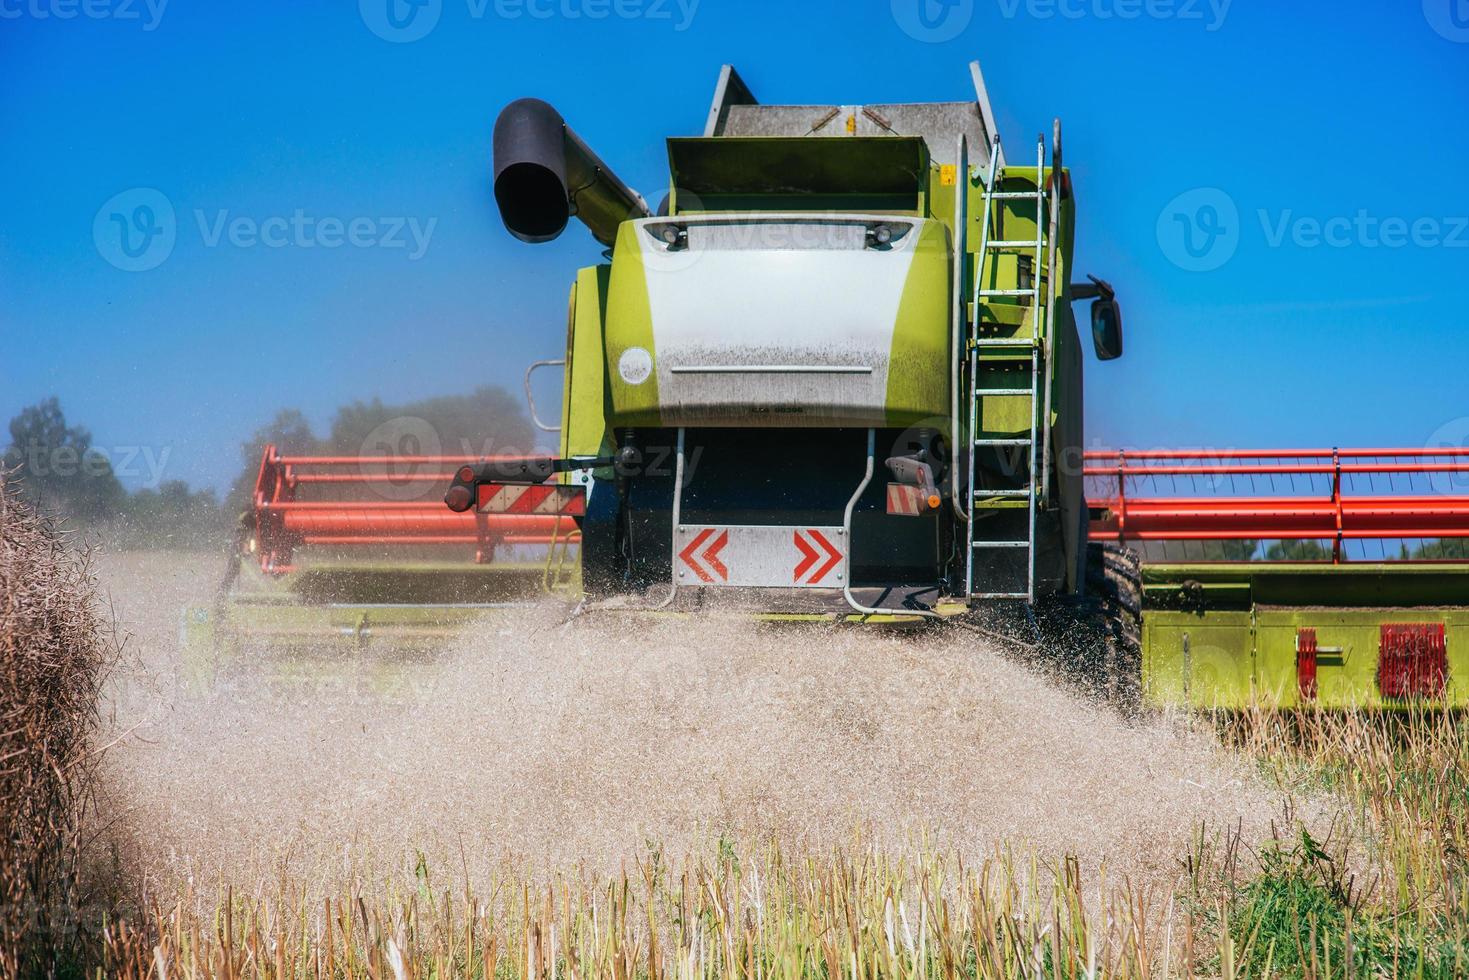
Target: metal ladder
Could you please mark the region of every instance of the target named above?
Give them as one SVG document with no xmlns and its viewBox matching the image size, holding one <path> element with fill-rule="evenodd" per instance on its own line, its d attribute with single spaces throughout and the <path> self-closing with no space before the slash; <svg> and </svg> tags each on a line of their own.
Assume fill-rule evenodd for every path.
<svg viewBox="0 0 1469 980">
<path fill-rule="evenodd" d="M 1000 166 L 1000 137 L 994 136 L 991 148 L 973 296 L 973 313 L 967 337 L 969 378 L 969 436 L 972 442 L 967 466 L 971 516 L 967 523 L 966 592 L 970 600 L 1009 599 L 1034 603 L 1036 591 L 1036 526 L 1040 494 L 1037 449 L 1042 437 L 1041 391 L 1044 317 L 1048 306 L 1044 287 L 1053 272 L 1043 262 L 1048 243 L 1048 194 L 1044 168 L 1046 143 L 1043 134 L 1038 138 L 1035 191 L 1000 191 L 1004 175 Z M 1027 451 L 1026 488 L 983 490 L 976 488 L 976 454 L 986 448 Z M 980 400 L 986 397 L 1026 397 L 1031 408 L 1029 429 L 1024 437 L 980 438 Z M 1025 591 L 975 591 L 975 553 L 1008 551 L 1025 552 Z M 989 337 L 979 335 L 987 301 L 999 298 L 1028 298 L 1032 328 L 1029 337 Z M 995 203 L 1008 200 L 1032 200 L 1035 207 L 1036 239 L 1013 240 L 991 237 Z M 1034 251 L 1029 288 L 984 289 L 992 258 L 1005 253 L 1022 254 Z M 1027 537 L 1022 540 L 988 540 L 975 536 L 986 512 L 1017 509 L 1022 501 L 1027 513 Z M 981 364 L 1012 362 L 1021 366 L 1029 360 L 1030 387 L 986 388 L 979 387 Z M 983 350 L 1000 356 L 981 360 Z"/>
</svg>

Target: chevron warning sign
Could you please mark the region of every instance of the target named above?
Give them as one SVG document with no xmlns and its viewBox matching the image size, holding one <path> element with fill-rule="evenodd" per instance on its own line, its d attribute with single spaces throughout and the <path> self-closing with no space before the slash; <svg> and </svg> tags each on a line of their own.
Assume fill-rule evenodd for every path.
<svg viewBox="0 0 1469 980">
<path fill-rule="evenodd" d="M 717 535 L 714 528 L 704 528 L 679 553 L 679 560 L 695 573 L 702 582 L 712 585 L 716 581 L 729 582 L 729 571 L 719 558 L 720 554 L 729 543 L 729 534 L 728 529 Z"/>
<path fill-rule="evenodd" d="M 822 584 L 828 574 L 842 562 L 844 555 L 817 529 L 796 529 L 793 534 L 794 543 L 801 556 L 794 570 L 793 583 L 811 586 Z"/>
<path fill-rule="evenodd" d="M 841 588 L 845 576 L 846 534 L 842 527 L 794 527 L 787 525 L 678 525 L 674 532 L 672 561 L 674 581 L 685 587 Z"/>
</svg>

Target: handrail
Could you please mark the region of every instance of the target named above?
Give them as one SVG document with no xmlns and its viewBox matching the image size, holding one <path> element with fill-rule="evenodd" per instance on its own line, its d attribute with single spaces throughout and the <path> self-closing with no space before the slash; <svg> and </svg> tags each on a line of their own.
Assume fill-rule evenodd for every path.
<svg viewBox="0 0 1469 980">
<path fill-rule="evenodd" d="M 1138 541 L 1318 540 L 1335 542 L 1333 558 L 1340 561 L 1344 540 L 1469 539 L 1469 486 L 1421 493 L 1425 476 L 1469 473 L 1469 447 L 1386 449 L 1182 450 L 1134 450 L 1084 453 L 1084 476 L 1115 481 L 1115 490 L 1101 500 L 1095 494 L 1089 503 L 1104 514 L 1091 524 L 1093 540 Z M 1274 486 L 1260 493 L 1253 479 L 1244 491 L 1233 485 L 1187 496 L 1150 493 L 1137 482 L 1150 477 L 1276 477 L 1331 477 L 1283 494 Z M 1420 479 L 1405 493 L 1394 482 L 1386 494 L 1369 480 L 1367 488 L 1353 488 L 1341 478 L 1353 475 L 1381 475 Z"/>
</svg>

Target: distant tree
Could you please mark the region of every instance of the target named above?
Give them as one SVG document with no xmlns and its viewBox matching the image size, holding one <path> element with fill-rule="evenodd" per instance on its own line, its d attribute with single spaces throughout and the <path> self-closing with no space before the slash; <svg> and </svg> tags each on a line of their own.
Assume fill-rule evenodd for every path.
<svg viewBox="0 0 1469 980">
<path fill-rule="evenodd" d="M 225 511 L 238 516 L 249 508 L 264 449 L 268 445 L 275 445 L 281 453 L 307 455 L 323 451 L 324 447 L 312 431 L 310 423 L 299 409 L 286 409 L 278 412 L 270 422 L 256 430 L 241 447 L 242 469 L 227 492 L 224 503 Z"/>
<path fill-rule="evenodd" d="M 125 547 L 165 549 L 211 547 L 222 543 L 227 537 L 229 522 L 213 490 L 206 489 L 194 491 L 183 481 L 163 481 L 157 489 L 142 489 L 129 496 L 112 531 L 112 539 Z"/>
<path fill-rule="evenodd" d="M 1334 550 L 1315 540 L 1296 540 L 1294 541 L 1282 541 L 1271 545 L 1266 552 L 1266 560 L 1280 562 L 1307 562 L 1332 561 Z"/>
<path fill-rule="evenodd" d="M 1410 554 L 1414 559 L 1439 561 L 1446 560 L 1469 560 L 1469 540 L 1463 539 L 1444 539 L 1426 543 Z"/>
<path fill-rule="evenodd" d="M 125 501 L 126 492 L 117 478 L 107 454 L 93 447 L 90 431 L 80 426 L 68 426 L 58 399 L 51 397 L 22 411 L 9 422 L 10 443 L 3 455 L 6 468 L 16 470 L 23 493 L 41 506 L 83 521 L 103 520 L 114 516 Z"/>
<path fill-rule="evenodd" d="M 1221 541 L 1193 541 L 1145 542 L 1139 549 L 1144 559 L 1150 562 L 1177 563 L 1202 562 L 1242 562 L 1251 560 L 1256 554 L 1259 542 L 1252 540 L 1235 541 L 1225 540 Z"/>
<path fill-rule="evenodd" d="M 536 448 L 536 434 L 519 399 L 502 387 L 486 386 L 466 395 L 443 396 L 402 404 L 386 404 L 380 399 L 353 402 L 339 409 L 332 420 L 329 438 L 319 439 L 302 413 L 294 409 L 281 411 L 242 446 L 242 469 L 226 497 L 225 510 L 237 515 L 248 510 L 264 446 L 274 444 L 283 454 L 391 457 L 438 455 L 472 457 L 485 455 L 527 453 Z M 442 488 L 415 483 L 403 484 L 389 480 L 382 486 L 374 485 L 358 488 L 364 492 L 388 492 L 397 499 L 410 499 L 403 487 L 424 498 L 442 494 Z M 400 477 L 412 470 L 390 469 L 388 473 Z"/>
<path fill-rule="evenodd" d="M 379 399 L 346 405 L 338 411 L 332 423 L 328 445 L 332 452 L 347 455 L 456 455 L 471 456 L 528 453 L 535 449 L 536 437 L 520 400 L 502 387 L 482 387 L 467 395 L 443 396 L 397 405 L 386 405 Z"/>
<path fill-rule="evenodd" d="M 1202 542 L 1207 561 L 1226 561 L 1241 562 L 1251 560 L 1256 554 L 1258 547 L 1258 542 L 1251 540 L 1243 541 L 1222 541 Z"/>
</svg>

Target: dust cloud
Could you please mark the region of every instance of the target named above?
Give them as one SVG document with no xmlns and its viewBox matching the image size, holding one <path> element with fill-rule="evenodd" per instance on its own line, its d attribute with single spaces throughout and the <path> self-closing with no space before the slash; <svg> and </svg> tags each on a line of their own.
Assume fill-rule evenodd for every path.
<svg viewBox="0 0 1469 980">
<path fill-rule="evenodd" d="M 158 885 L 199 877 L 265 877 L 284 863 L 328 876 L 369 867 L 399 868 L 417 855 L 476 880 L 507 861 L 540 870 L 615 870 L 658 845 L 673 855 L 705 853 L 721 838 L 802 846 L 926 847 L 976 862 L 1004 848 L 1050 860 L 1076 854 L 1085 868 L 1146 880 L 1172 877 L 1199 823 L 1264 835 L 1280 804 L 1208 739 L 1160 720 L 1127 721 L 1110 708 L 1084 701 L 962 630 L 894 634 L 855 628 L 768 626 L 708 617 L 655 620 L 599 615 L 565 623 L 565 609 L 548 605 L 491 614 L 430 655 L 402 662 L 335 656 L 284 679 L 281 661 L 266 656 L 239 666 L 210 692 L 185 684 L 177 636 L 180 609 L 207 598 L 217 560 L 163 555 L 116 555 L 101 564 L 120 625 L 131 634 L 132 666 L 113 680 L 110 723 L 120 741 L 108 752 L 109 806 L 132 865 Z"/>
</svg>

